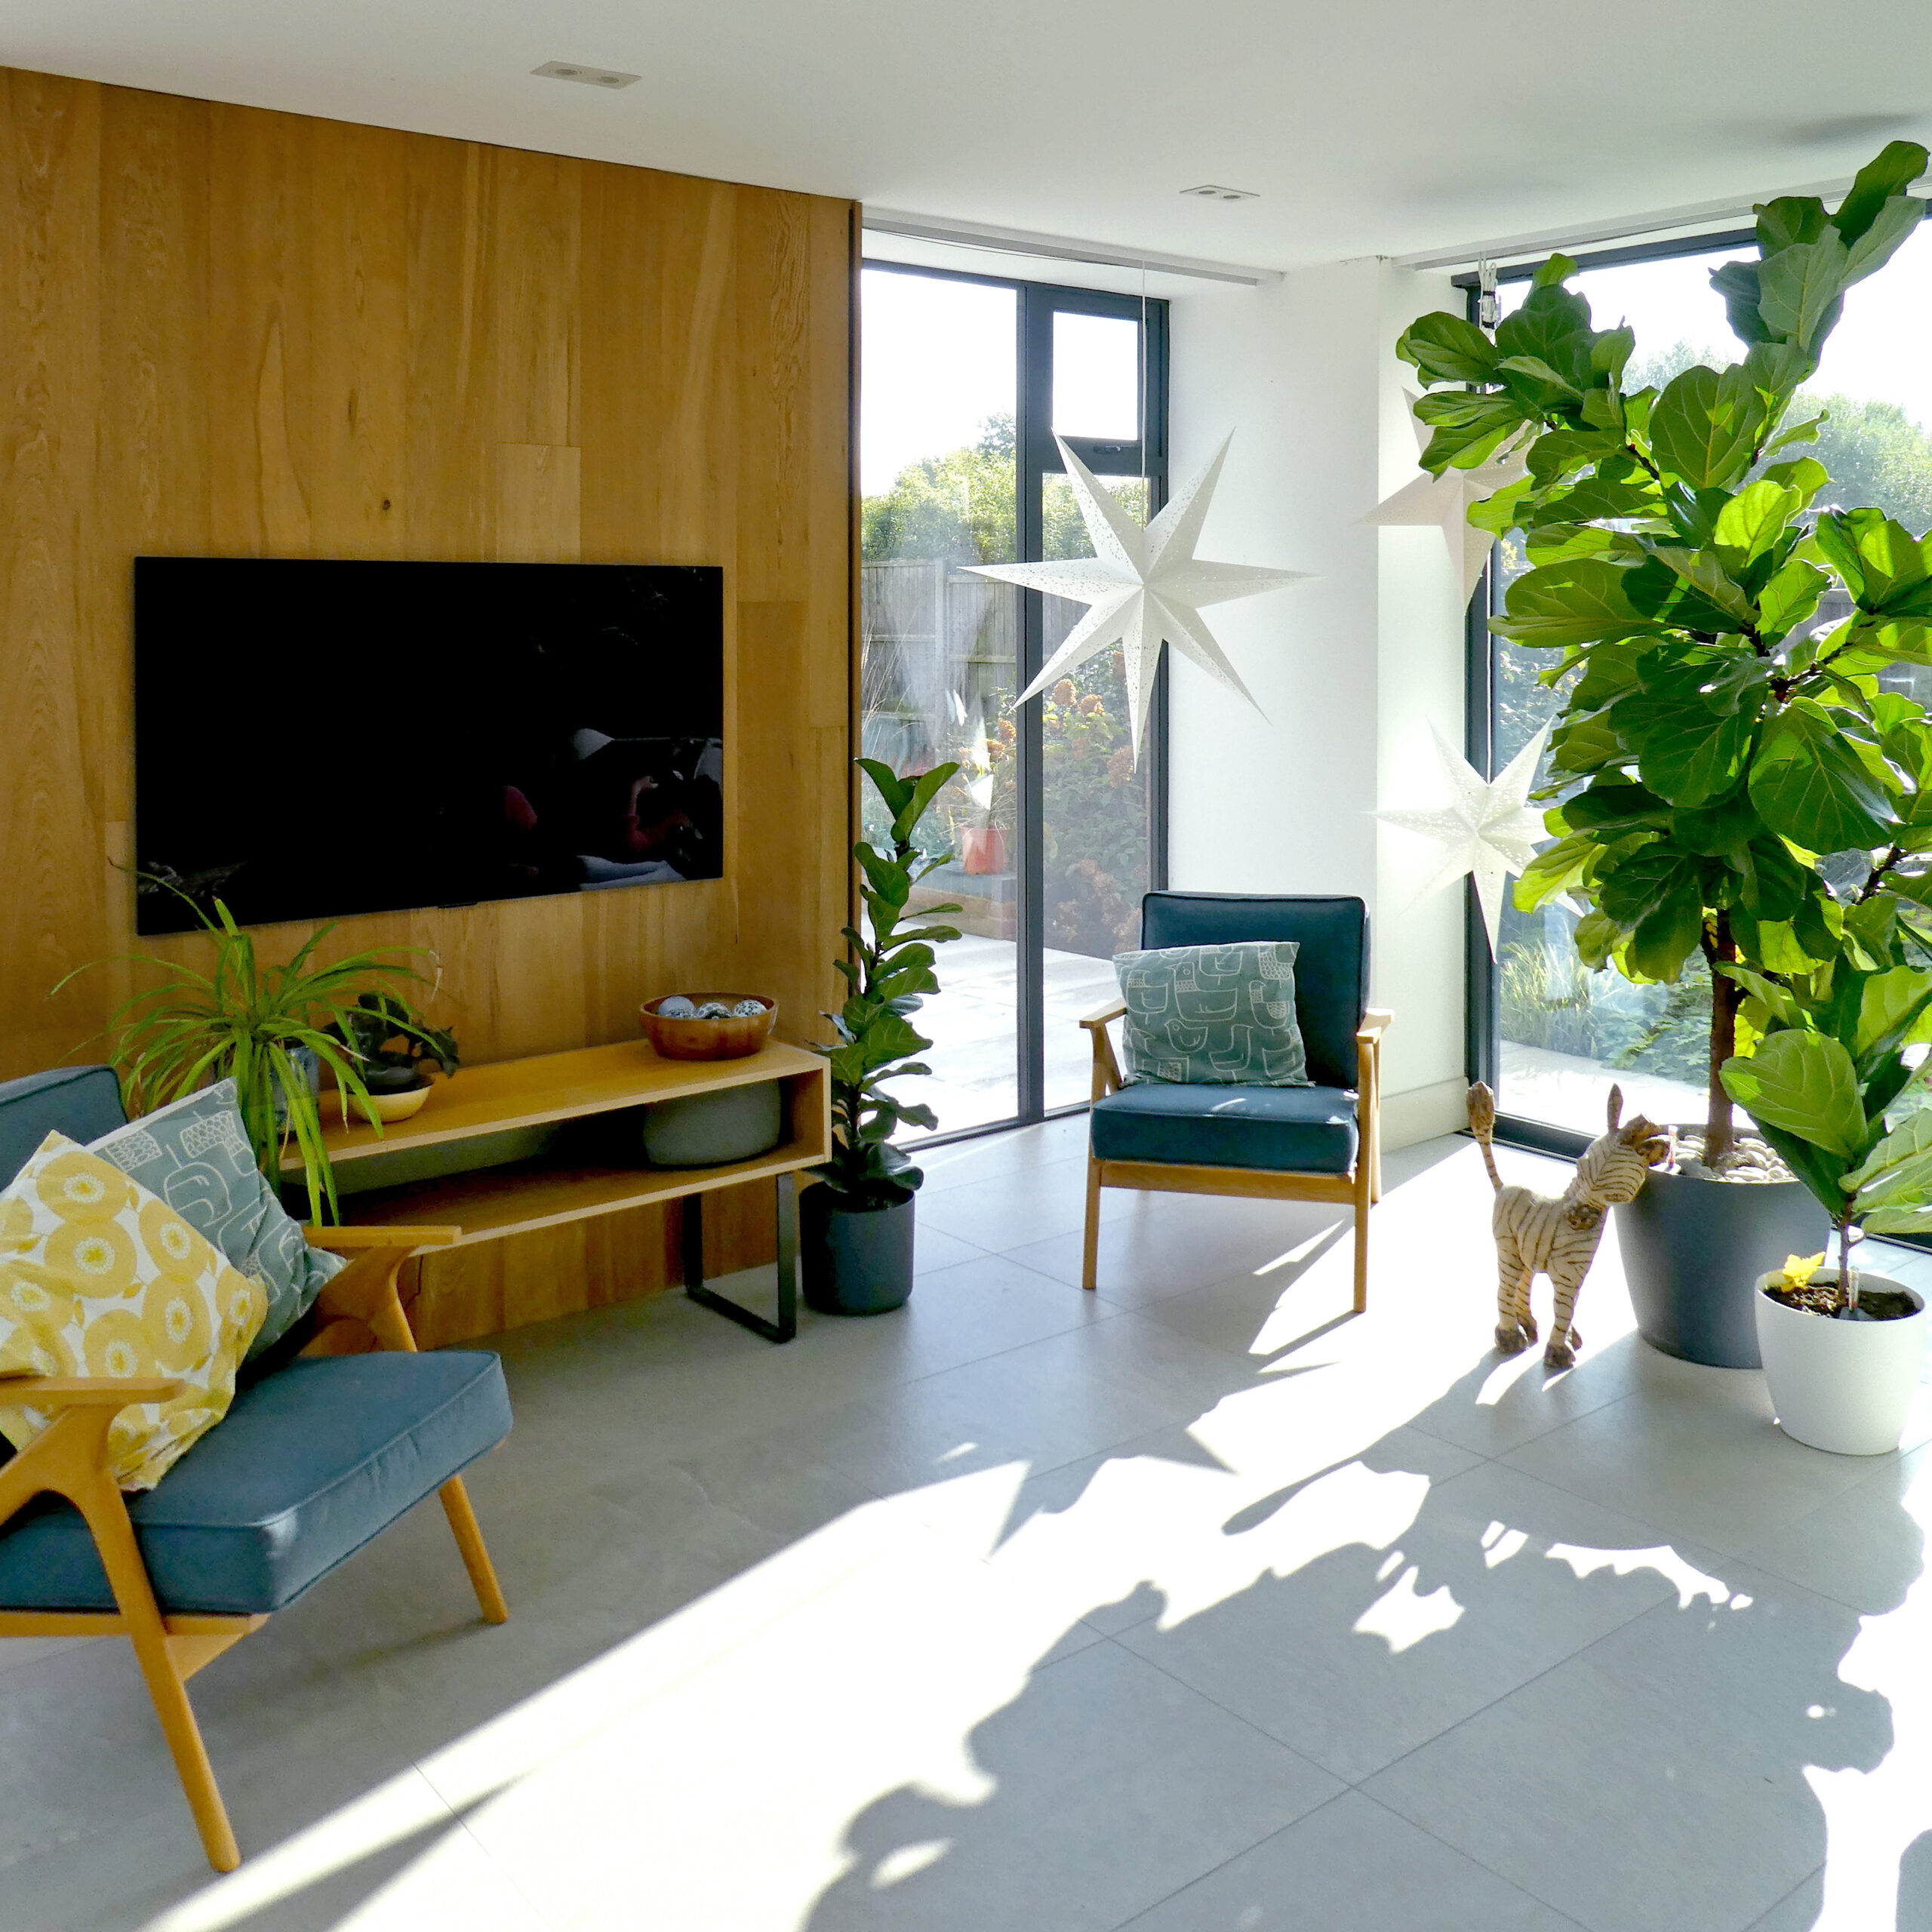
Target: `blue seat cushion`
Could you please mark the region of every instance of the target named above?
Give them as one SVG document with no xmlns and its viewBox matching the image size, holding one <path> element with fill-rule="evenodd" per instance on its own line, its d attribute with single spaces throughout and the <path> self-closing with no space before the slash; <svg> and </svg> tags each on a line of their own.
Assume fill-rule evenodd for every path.
<svg viewBox="0 0 1932 1932">
<path fill-rule="evenodd" d="M 1357 1143 L 1356 1099 L 1352 1091 L 1332 1087 L 1295 1088 L 1136 1083 L 1094 1103 L 1091 1119 L 1093 1153 L 1101 1160 L 1236 1168 L 1284 1173 L 1346 1175 L 1352 1166 Z"/>
<path fill-rule="evenodd" d="M 238 1393 L 227 1417 L 180 1460 L 152 1491 L 126 1499 L 144 1562 L 164 1612 L 241 1614 L 273 1612 L 285 1604 L 509 1433 L 512 1417 L 498 1358 L 470 1351 L 300 1359 Z M 116 1605 L 83 1518 L 64 1500 L 42 1496 L 0 1527 L 0 1609 L 112 1611 Z"/>
<path fill-rule="evenodd" d="M 54 1069 L 0 1083 L 0 1188 L 11 1183 L 49 1132 L 57 1131 L 84 1146 L 126 1124 L 117 1078 L 112 1069 L 103 1065 Z"/>
</svg>

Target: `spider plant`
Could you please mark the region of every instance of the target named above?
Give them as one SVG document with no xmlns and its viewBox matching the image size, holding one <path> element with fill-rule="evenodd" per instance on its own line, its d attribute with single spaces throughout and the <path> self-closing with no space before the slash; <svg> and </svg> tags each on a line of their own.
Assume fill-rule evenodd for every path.
<svg viewBox="0 0 1932 1932">
<path fill-rule="evenodd" d="M 66 977 L 54 992 L 97 964 L 128 964 L 159 977 L 118 1008 L 106 1025 L 129 1118 L 156 1110 L 216 1080 L 233 1078 L 245 1131 L 259 1167 L 272 1185 L 280 1186 L 281 1163 L 292 1139 L 300 1156 L 312 1221 L 340 1220 L 334 1179 L 323 1142 L 319 1100 L 296 1056 L 305 1049 L 335 1075 L 345 1122 L 352 1103 L 367 1100 L 360 1057 L 346 1043 L 358 1000 L 373 978 L 395 984 L 423 981 L 423 974 L 392 955 L 406 949 L 377 949 L 319 966 L 311 962 L 334 924 L 322 926 L 285 964 L 262 964 L 252 937 L 237 926 L 224 902 L 216 898 L 213 918 L 194 900 L 187 900 L 215 951 L 209 972 L 147 953 L 91 962 Z M 432 1037 L 414 1010 L 389 990 L 392 1031 Z"/>
</svg>

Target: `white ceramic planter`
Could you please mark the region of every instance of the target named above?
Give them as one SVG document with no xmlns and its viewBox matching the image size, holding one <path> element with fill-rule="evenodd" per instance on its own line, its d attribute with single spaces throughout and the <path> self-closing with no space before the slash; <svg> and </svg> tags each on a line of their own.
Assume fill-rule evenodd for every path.
<svg viewBox="0 0 1932 1932">
<path fill-rule="evenodd" d="M 1810 1446 L 1839 1454 L 1876 1456 L 1897 1448 L 1922 1367 L 1928 1326 L 1924 1299 L 1888 1277 L 1862 1269 L 1858 1276 L 1862 1293 L 1866 1286 L 1908 1294 L 1915 1312 L 1900 1319 L 1870 1322 L 1834 1321 L 1789 1308 L 1764 1293 L 1770 1274 L 1758 1278 L 1754 1314 L 1763 1364 L 1777 1422 L 1789 1435 Z M 1814 1278 L 1820 1283 L 1836 1281 L 1837 1270 L 1822 1268 Z"/>
</svg>

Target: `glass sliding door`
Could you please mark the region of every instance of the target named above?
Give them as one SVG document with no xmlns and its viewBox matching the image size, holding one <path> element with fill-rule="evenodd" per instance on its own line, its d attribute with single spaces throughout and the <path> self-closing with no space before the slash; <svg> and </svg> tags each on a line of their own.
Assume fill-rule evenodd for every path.
<svg viewBox="0 0 1932 1932">
<path fill-rule="evenodd" d="M 1162 875 L 1161 698 L 1140 759 L 1133 757 L 1121 653 L 1104 654 L 1023 707 L 1015 700 L 1084 608 L 973 576 L 968 565 L 1091 555 L 1054 434 L 1057 429 L 1140 522 L 1164 495 L 1165 306 L 1100 294 L 868 265 L 863 279 L 861 732 L 865 752 L 907 774 L 951 759 L 961 766 L 928 817 L 930 844 L 954 855 L 923 888 L 928 903 L 958 902 L 963 938 L 940 953 L 942 992 L 920 1014 L 934 1077 L 911 1083 L 937 1115 L 942 1135 L 1030 1118 L 1087 1097 L 1089 1060 L 1075 1021 L 1112 989 L 1112 955 L 1136 940 L 1140 896 Z"/>
<path fill-rule="evenodd" d="M 1620 1083 L 1630 1103 L 1658 1120 L 1696 1121 L 1703 1116 L 1710 992 L 1707 969 L 1696 957 L 1678 985 L 1634 986 L 1613 971 L 1587 971 L 1570 942 L 1577 915 L 1554 906 L 1526 915 L 1507 903 L 1494 968 L 1477 931 L 1471 944 L 1471 1072 L 1496 1086 L 1500 1110 L 1531 1138 L 1571 1145 L 1600 1131 L 1608 1087 Z M 1852 288 L 1816 375 L 1789 412 L 1793 423 L 1826 412 L 1818 440 L 1786 453 L 1815 454 L 1832 473 L 1832 499 L 1844 507 L 1875 505 L 1918 535 L 1932 525 L 1932 368 L 1922 352 L 1924 303 L 1932 296 L 1932 232 L 1921 229 L 1880 275 Z M 1637 353 L 1624 378 L 1626 389 L 1660 385 L 1697 362 L 1722 368 L 1743 358 L 1708 275 L 1712 268 L 1752 252 L 1749 235 L 1703 238 L 1669 256 L 1586 257 L 1571 285 L 1589 300 L 1598 327 L 1626 320 L 1637 334 Z M 1490 636 L 1481 620 L 1481 592 L 1469 626 L 1471 754 L 1498 772 L 1558 708 L 1564 692 L 1538 681 L 1552 656 Z M 1527 565 L 1514 534 L 1497 547 L 1490 573 L 1487 608 L 1500 611 L 1508 585 Z M 1932 702 L 1932 672 L 1903 664 L 1882 675 L 1881 683 L 1921 703 Z M 1527 294 L 1527 279 L 1514 279 L 1500 290 L 1506 314 Z M 1828 629 L 1849 614 L 1821 607 L 1817 624 Z"/>
</svg>

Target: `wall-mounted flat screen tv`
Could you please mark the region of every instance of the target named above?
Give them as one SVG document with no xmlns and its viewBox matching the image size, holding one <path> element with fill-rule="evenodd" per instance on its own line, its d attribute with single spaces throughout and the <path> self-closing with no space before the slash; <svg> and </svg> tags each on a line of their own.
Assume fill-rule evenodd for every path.
<svg viewBox="0 0 1932 1932">
<path fill-rule="evenodd" d="M 183 930 L 218 897 L 242 924 L 300 921 L 721 877 L 724 690 L 721 571 L 715 567 L 143 558 L 134 566 L 136 926 L 144 935 Z"/>
</svg>

